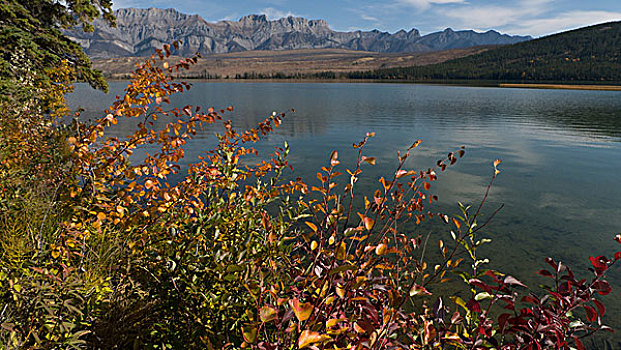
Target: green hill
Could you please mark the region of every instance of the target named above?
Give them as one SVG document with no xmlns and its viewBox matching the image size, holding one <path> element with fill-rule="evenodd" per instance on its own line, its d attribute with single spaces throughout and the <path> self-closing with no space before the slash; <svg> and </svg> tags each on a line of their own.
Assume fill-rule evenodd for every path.
<svg viewBox="0 0 621 350">
<path fill-rule="evenodd" d="M 402 68 L 383 69 L 374 71 L 349 73 L 347 78 L 378 79 L 396 79 L 421 81 L 438 80 L 481 80 L 539 82 L 598 82 L 621 83 L 621 21 L 601 24 L 552 35 L 533 40 L 512 45 L 494 48 L 482 53 L 437 64 Z"/>
</svg>

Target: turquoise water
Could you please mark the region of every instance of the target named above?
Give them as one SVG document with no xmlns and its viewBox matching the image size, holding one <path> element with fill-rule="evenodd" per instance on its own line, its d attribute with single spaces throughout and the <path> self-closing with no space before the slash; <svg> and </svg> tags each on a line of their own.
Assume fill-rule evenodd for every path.
<svg viewBox="0 0 621 350">
<path fill-rule="evenodd" d="M 377 135 L 370 142 L 365 155 L 378 157 L 377 165 L 365 172 L 366 176 L 360 183 L 369 194 L 376 187 L 379 176 L 390 176 L 394 171 L 397 150 L 404 149 L 417 139 L 424 140 L 407 165 L 413 169 L 425 169 L 461 146 L 466 146 L 466 156 L 441 176 L 432 189 L 441 198 L 437 209 L 449 213 L 457 213 L 457 202 L 474 203 L 481 199 L 493 170 L 492 160 L 502 158 L 501 173 L 490 195 L 488 213 L 503 202 L 505 207 L 491 223 L 485 234 L 494 240 L 483 252 L 491 261 L 494 268 L 523 277 L 525 281 L 536 284 L 541 281 L 533 274 L 544 266 L 543 258 L 549 256 L 573 266 L 575 270 L 586 270 L 589 255 L 610 254 L 621 247 L 611 239 L 621 230 L 621 92 L 510 89 L 402 84 L 278 83 L 195 83 L 190 91 L 174 100 L 172 104 L 222 108 L 232 104 L 236 110 L 228 115 L 237 127 L 251 127 L 274 111 L 286 112 L 293 108 L 296 112 L 288 113 L 281 128 L 257 146 L 264 155 L 287 141 L 291 146 L 291 160 L 296 174 L 315 185 L 315 174 L 321 166 L 326 165 L 331 150 L 338 150 L 344 167 L 351 165 L 354 155 L 351 145 L 363 138 L 366 132 L 373 131 Z M 104 95 L 81 85 L 69 99 L 71 105 L 85 108 L 83 116 L 98 116 L 125 87 L 125 83 L 112 82 L 110 95 Z M 621 329 L 621 274 L 618 268 L 609 276 L 615 291 L 606 298 L 610 310 L 605 321 Z M 207 129 L 186 146 L 186 161 L 192 161 L 213 143 L 213 130 Z M 114 131 L 119 134 L 127 133 L 132 123 L 125 123 Z M 429 232 L 443 228 L 425 227 Z"/>
</svg>

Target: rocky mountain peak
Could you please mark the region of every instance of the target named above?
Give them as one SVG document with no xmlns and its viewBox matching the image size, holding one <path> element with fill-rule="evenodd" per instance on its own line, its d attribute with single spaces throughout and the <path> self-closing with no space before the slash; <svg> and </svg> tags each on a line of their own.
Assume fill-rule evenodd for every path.
<svg viewBox="0 0 621 350">
<path fill-rule="evenodd" d="M 240 23 L 247 24 L 260 24 L 267 23 L 268 21 L 267 16 L 264 14 L 258 15 L 260 14 L 252 14 L 242 17 L 239 21 Z"/>
<path fill-rule="evenodd" d="M 181 44 L 178 54 L 182 55 L 222 53 L 252 50 L 285 50 L 296 49 L 329 48 L 382 52 L 425 52 L 482 45 L 508 44 L 531 39 L 530 37 L 522 37 L 466 31 L 454 31 L 450 28 L 444 31 L 423 36 L 414 28 L 408 32 L 401 30 L 393 34 L 377 30 L 346 32 L 332 31 L 325 20 L 309 20 L 305 18 L 291 16 L 270 21 L 265 14 L 252 14 L 241 18 L 237 21 L 208 22 L 198 15 L 188 15 L 173 9 L 150 8 L 146 9 L 127 8 L 114 11 L 117 18 L 117 28 L 111 28 L 103 21 L 94 21 L 95 31 L 91 33 L 85 33 L 79 29 L 65 31 L 66 35 L 83 46 L 91 57 L 147 56 L 164 44 L 179 40 Z"/>
</svg>

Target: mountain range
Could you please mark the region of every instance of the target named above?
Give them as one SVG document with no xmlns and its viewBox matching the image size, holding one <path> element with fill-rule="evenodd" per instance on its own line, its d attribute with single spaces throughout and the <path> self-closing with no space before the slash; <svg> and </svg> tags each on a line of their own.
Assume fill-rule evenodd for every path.
<svg viewBox="0 0 621 350">
<path fill-rule="evenodd" d="M 599 24 L 559 33 L 512 45 L 496 47 L 470 55 L 429 65 L 412 65 L 408 67 L 396 67 L 371 71 L 349 73 L 341 78 L 350 78 L 426 81 L 433 80 L 439 81 L 464 80 L 519 82 L 589 82 L 621 84 L 621 21 Z"/>
<path fill-rule="evenodd" d="M 505 45 L 531 40 L 531 36 L 513 36 L 502 34 L 492 30 L 482 33 L 470 30 L 456 31 L 450 29 L 421 36 L 417 29 L 403 30 L 393 33 L 383 32 L 378 30 L 343 32 L 331 30 L 326 20 L 310 20 L 298 17 L 288 17 L 270 21 L 265 15 L 250 15 L 243 17 L 238 21 L 222 21 L 215 23 L 208 22 L 198 15 L 188 15 L 172 9 L 151 8 L 147 9 L 126 8 L 114 11 L 118 25 L 114 28 L 109 26 L 102 20 L 94 21 L 94 32 L 85 32 L 79 27 L 63 33 L 80 44 L 89 56 L 96 58 L 148 56 L 163 45 L 178 39 L 181 43 L 178 54 L 186 56 L 199 52 L 204 55 L 215 53 L 225 53 L 255 50 L 282 50 L 327 48 L 390 53 L 401 52 L 430 52 L 442 50 L 464 48 L 483 45 Z"/>
</svg>

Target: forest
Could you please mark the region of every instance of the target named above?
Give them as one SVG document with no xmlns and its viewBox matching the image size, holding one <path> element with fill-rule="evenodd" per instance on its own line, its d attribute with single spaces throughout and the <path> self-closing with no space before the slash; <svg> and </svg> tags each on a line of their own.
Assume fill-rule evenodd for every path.
<svg viewBox="0 0 621 350">
<path fill-rule="evenodd" d="M 403 68 L 383 69 L 373 71 L 349 73 L 343 76 L 350 79 L 374 79 L 422 81 L 433 80 L 477 80 L 519 82 L 596 82 L 617 83 L 621 82 L 621 22 L 611 22 L 552 35 L 533 40 L 491 49 L 481 53 L 436 64 Z"/>
</svg>

